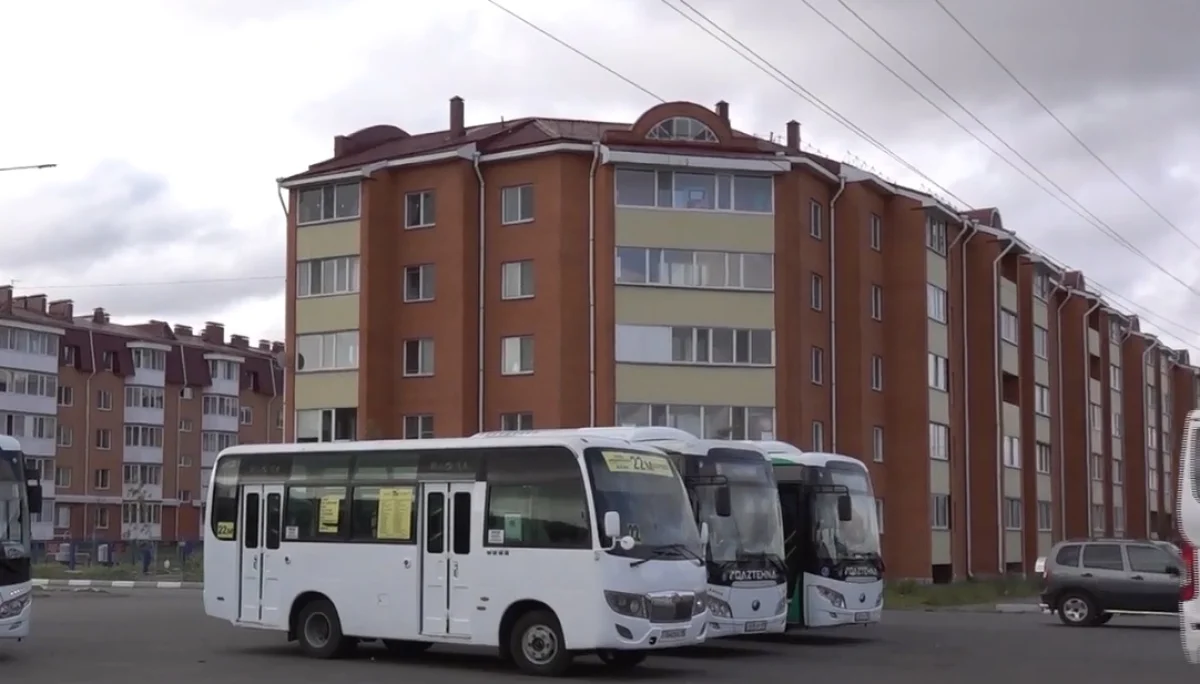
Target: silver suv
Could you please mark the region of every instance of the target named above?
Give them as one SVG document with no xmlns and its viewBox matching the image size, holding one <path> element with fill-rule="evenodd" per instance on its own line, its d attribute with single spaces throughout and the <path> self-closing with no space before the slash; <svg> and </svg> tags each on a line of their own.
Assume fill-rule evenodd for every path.
<svg viewBox="0 0 1200 684">
<path fill-rule="evenodd" d="M 1114 614 L 1177 614 L 1179 609 L 1179 584 L 1183 562 L 1179 554 L 1166 545 L 1155 541 L 1123 539 L 1091 539 L 1059 542 L 1051 550 L 1044 562 L 1041 600 L 1043 609 L 1057 613 L 1063 623 L 1072 626 L 1096 626 L 1106 624 Z"/>
</svg>

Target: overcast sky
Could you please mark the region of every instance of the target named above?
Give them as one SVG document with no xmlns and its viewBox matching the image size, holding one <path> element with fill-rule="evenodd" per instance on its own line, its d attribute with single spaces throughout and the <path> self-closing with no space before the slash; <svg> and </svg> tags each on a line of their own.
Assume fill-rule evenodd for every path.
<svg viewBox="0 0 1200 684">
<path fill-rule="evenodd" d="M 56 170 L 0 174 L 0 279 L 89 307 L 106 306 L 119 320 L 222 321 L 231 333 L 281 338 L 284 223 L 274 180 L 330 155 L 333 136 L 384 122 L 415 132 L 445 127 L 448 97 L 464 96 L 469 124 L 533 114 L 630 121 L 656 101 L 479 0 L 403 3 L 392 0 L 123 0 L 107 3 L 64 0 L 54 3 L 19 3 L 5 9 L 6 25 L 23 27 L 0 41 L 0 166 L 55 161 Z M 943 0 L 947 7 L 1101 157 L 1180 229 L 1200 243 L 1200 54 L 1193 48 L 1200 29 L 1200 4 L 1194 0 Z M 893 76 L 802 2 L 689 0 L 694 5 L 809 91 L 971 206 L 999 206 L 1007 227 L 1126 298 L 1191 346 L 1200 347 L 1200 321 L 1200 297 L 1111 240 L 1002 161 Z M 834 158 L 858 159 L 902 183 L 929 185 L 656 0 L 501 0 L 509 7 L 668 100 L 729 101 L 735 126 L 761 135 L 781 134 L 788 119 L 800 120 L 806 143 Z M 1082 149 L 930 0 L 845 0 L 858 14 L 1053 181 L 1166 270 L 1200 291 L 1200 249 L 1183 238 Z M 1016 158 L 834 0 L 810 0 L 813 6 L 1008 158 Z"/>
</svg>

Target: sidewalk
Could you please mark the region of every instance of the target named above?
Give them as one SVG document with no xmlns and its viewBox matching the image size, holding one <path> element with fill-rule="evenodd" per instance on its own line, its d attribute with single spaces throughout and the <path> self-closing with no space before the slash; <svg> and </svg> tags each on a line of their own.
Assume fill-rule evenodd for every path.
<svg viewBox="0 0 1200 684">
<path fill-rule="evenodd" d="M 145 580 L 100 580 L 78 579 L 35 579 L 33 581 L 34 586 L 46 588 L 82 588 L 105 589 L 183 589 L 198 590 L 203 588 L 203 582 L 191 582 L 149 579 Z"/>
</svg>

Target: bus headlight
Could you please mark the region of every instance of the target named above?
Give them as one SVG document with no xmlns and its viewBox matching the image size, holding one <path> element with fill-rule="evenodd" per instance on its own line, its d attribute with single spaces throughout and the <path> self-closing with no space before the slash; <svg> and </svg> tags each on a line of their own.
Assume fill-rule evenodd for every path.
<svg viewBox="0 0 1200 684">
<path fill-rule="evenodd" d="M 718 598 L 709 595 L 706 600 L 707 606 L 711 615 L 718 618 L 732 618 L 732 611 L 730 605 L 726 602 Z"/>
<path fill-rule="evenodd" d="M 0 619 L 5 619 L 17 616 L 32 602 L 32 592 L 26 592 L 26 593 L 6 601 L 0 604 Z"/>
<path fill-rule="evenodd" d="M 605 590 L 604 594 L 608 604 L 613 611 L 619 614 L 636 618 L 648 618 L 647 605 L 644 595 Z"/>
<path fill-rule="evenodd" d="M 693 616 L 702 614 L 706 609 L 708 600 L 706 591 L 698 591 L 695 595 L 693 606 Z"/>
<path fill-rule="evenodd" d="M 846 605 L 844 596 L 838 592 L 823 586 L 816 586 L 815 588 L 818 594 L 826 600 L 830 602 L 835 608 L 844 609 Z"/>
<path fill-rule="evenodd" d="M 787 597 L 785 596 L 780 599 L 776 606 L 775 615 L 779 615 L 785 612 L 787 607 Z"/>
</svg>

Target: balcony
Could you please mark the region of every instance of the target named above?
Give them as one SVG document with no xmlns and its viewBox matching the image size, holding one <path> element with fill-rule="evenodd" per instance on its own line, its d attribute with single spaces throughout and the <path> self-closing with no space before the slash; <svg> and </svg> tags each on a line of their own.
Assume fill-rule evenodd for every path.
<svg viewBox="0 0 1200 684">
<path fill-rule="evenodd" d="M 0 392 L 0 411 L 27 414 L 37 414 L 51 416 L 57 416 L 57 402 L 56 397 L 37 396 L 7 392 Z"/>
<path fill-rule="evenodd" d="M 125 420 L 130 423 L 160 426 L 164 425 L 165 421 L 165 410 L 158 408 L 150 408 L 139 406 L 126 406 L 125 411 Z"/>
<path fill-rule="evenodd" d="M 231 416 L 215 414 L 204 414 L 202 417 L 202 425 L 201 427 L 203 431 L 214 431 L 221 432 L 238 433 L 240 428 L 238 416 Z"/>
<path fill-rule="evenodd" d="M 162 539 L 162 528 L 161 524 L 140 523 L 123 523 L 121 526 L 121 538 L 124 540 L 149 540 L 156 541 Z"/>
<path fill-rule="evenodd" d="M 43 498 L 48 500 L 56 498 L 56 486 L 54 480 L 50 479 L 51 480 L 43 480 L 40 482 L 42 490 L 42 494 Z M 49 510 L 50 506 L 46 506 L 46 510 Z"/>
<path fill-rule="evenodd" d="M 161 485 L 127 483 L 123 485 L 122 498 L 127 501 L 136 501 L 159 502 L 163 500 L 163 493 Z"/>
<path fill-rule="evenodd" d="M 214 467 L 219 452 L 215 451 L 201 451 L 201 469 L 210 469 Z M 207 478 L 204 478 L 203 482 L 207 482 Z"/>
<path fill-rule="evenodd" d="M 161 370 L 153 370 L 145 368 L 135 368 L 132 375 L 126 376 L 124 384 L 133 385 L 155 387 L 165 387 L 166 384 L 165 371 Z"/>
<path fill-rule="evenodd" d="M 53 540 L 55 535 L 54 524 L 52 521 L 39 521 L 32 522 L 31 529 L 32 539 L 35 541 L 48 541 Z"/>
<path fill-rule="evenodd" d="M 56 455 L 57 447 L 55 438 L 38 438 L 25 436 L 19 438 L 22 450 L 26 456 L 37 457 L 52 458 Z"/>
<path fill-rule="evenodd" d="M 132 463 L 162 465 L 164 462 L 163 447 L 125 446 L 122 459 L 124 463 Z"/>
</svg>

